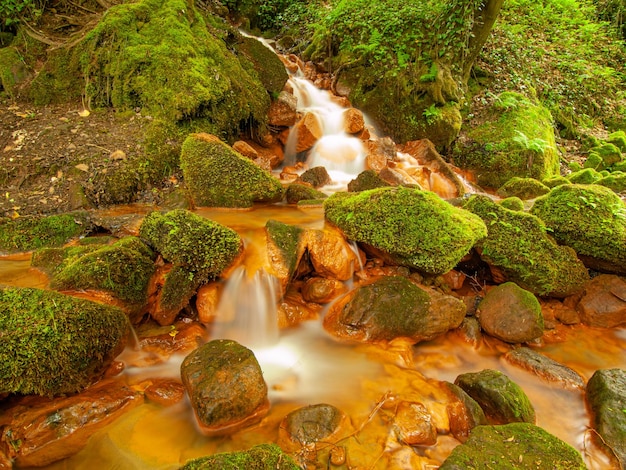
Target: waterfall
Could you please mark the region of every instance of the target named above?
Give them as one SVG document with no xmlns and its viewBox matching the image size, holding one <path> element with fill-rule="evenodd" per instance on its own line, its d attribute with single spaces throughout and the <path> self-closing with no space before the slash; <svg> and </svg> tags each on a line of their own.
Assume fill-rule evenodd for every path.
<svg viewBox="0 0 626 470">
<path fill-rule="evenodd" d="M 278 287 L 278 280 L 261 267 L 250 275 L 245 266 L 239 266 L 227 280 L 219 302 L 217 310 L 218 314 L 212 332 L 212 339 L 229 339 L 234 340 L 251 349 L 265 348 L 274 345 L 278 340 L 277 300 L 276 296 Z"/>
</svg>

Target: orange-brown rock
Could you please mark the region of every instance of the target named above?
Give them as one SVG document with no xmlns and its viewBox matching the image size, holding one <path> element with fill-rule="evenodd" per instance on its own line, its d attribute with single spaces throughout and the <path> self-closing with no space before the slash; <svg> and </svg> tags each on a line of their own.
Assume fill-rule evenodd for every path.
<svg viewBox="0 0 626 470">
<path fill-rule="evenodd" d="M 151 379 L 145 388 L 144 393 L 147 399 L 154 402 L 165 406 L 169 406 L 179 402 L 185 397 L 185 390 L 183 384 L 178 380 L 160 378 L 155 379 Z"/>
<path fill-rule="evenodd" d="M 594 327 L 607 328 L 613 328 L 626 325 L 626 280 L 616 275 L 604 274 L 598 276 L 586 283 L 583 296 L 576 307 L 581 319 L 584 324 Z"/>
<path fill-rule="evenodd" d="M 393 421 L 393 428 L 399 441 L 411 446 L 416 445 L 423 445 L 427 446 L 435 444 L 437 440 L 437 431 L 430 414 L 426 408 L 422 403 L 416 402 L 401 401 L 398 405 L 395 417 Z"/>
<path fill-rule="evenodd" d="M 79 394 L 67 398 L 51 399 L 30 396 L 19 399 L 16 403 L 4 410 L 0 422 L 2 433 L 0 440 L 4 452 L 18 467 L 44 466 L 73 455 L 86 445 L 87 441 L 93 434 L 143 402 L 143 396 L 128 386 L 112 381 L 103 381 Z"/>
<path fill-rule="evenodd" d="M 466 275 L 461 272 L 455 270 L 451 270 L 442 276 L 445 283 L 453 290 L 457 290 L 461 289 L 463 285 L 466 278 Z"/>
<path fill-rule="evenodd" d="M 346 293 L 348 289 L 343 282 L 337 280 L 318 277 L 314 277 L 309 279 L 308 279 L 302 287 L 302 295 L 305 300 L 309 302 L 313 302 L 321 304 L 329 303 L 340 295 Z"/>
<path fill-rule="evenodd" d="M 331 100 L 336 104 L 344 108 L 350 108 L 351 104 L 348 98 L 343 96 L 331 95 Z"/>
<path fill-rule="evenodd" d="M 239 140 L 235 142 L 232 146 L 233 149 L 242 155 L 252 160 L 258 158 L 258 152 L 249 144 L 244 141 Z"/>
<path fill-rule="evenodd" d="M 366 155 L 365 161 L 365 165 L 366 169 L 374 170 L 378 173 L 383 169 L 387 167 L 388 161 L 387 156 L 380 154 L 370 154 L 372 153 Z"/>
<path fill-rule="evenodd" d="M 331 279 L 346 280 L 350 279 L 359 265 L 359 261 L 355 253 L 343 236 L 337 229 L 332 228 L 328 228 L 324 230 L 318 230 L 310 229 L 305 232 L 306 244 L 311 262 L 315 271 L 319 276 Z"/>
<path fill-rule="evenodd" d="M 207 339 L 207 333 L 203 326 L 195 322 L 185 321 L 179 321 L 172 325 L 159 327 L 149 330 L 142 330 L 138 331 L 140 349 L 145 352 L 153 352 L 159 356 L 166 358 L 175 353 L 188 352 L 196 348 Z"/>
<path fill-rule="evenodd" d="M 295 326 L 304 321 L 317 319 L 321 308 L 319 304 L 311 304 L 304 300 L 300 292 L 290 287 L 279 303 L 277 312 L 278 318 L 278 325 L 280 329 Z"/>
<path fill-rule="evenodd" d="M 306 113 L 302 119 L 295 125 L 294 132 L 297 132 L 296 148 L 296 152 L 302 152 L 311 149 L 322 136 L 322 129 L 319 121 L 316 115 L 312 113 Z"/>
<path fill-rule="evenodd" d="M 216 316 L 219 299 L 221 291 L 221 285 L 217 283 L 209 283 L 200 287 L 196 295 L 196 308 L 198 312 L 198 320 L 202 323 L 210 323 L 214 321 Z"/>
<path fill-rule="evenodd" d="M 297 100 L 295 96 L 283 90 L 279 95 L 277 99 L 272 100 L 268 113 L 268 122 L 271 126 L 284 127 L 289 127 L 295 124 L 297 117 Z"/>
<path fill-rule="evenodd" d="M 347 133 L 351 134 L 355 134 L 363 131 L 365 123 L 364 122 L 364 118 L 362 112 L 355 108 L 348 108 L 343 112 L 344 120 L 344 128 Z"/>
<path fill-rule="evenodd" d="M 288 57 L 282 55 L 278 55 L 278 56 L 281 61 L 285 66 L 286 69 L 291 73 L 295 73 L 298 71 L 299 67 L 297 62 L 293 60 L 292 61 L 292 56 L 288 56 Z"/>
</svg>

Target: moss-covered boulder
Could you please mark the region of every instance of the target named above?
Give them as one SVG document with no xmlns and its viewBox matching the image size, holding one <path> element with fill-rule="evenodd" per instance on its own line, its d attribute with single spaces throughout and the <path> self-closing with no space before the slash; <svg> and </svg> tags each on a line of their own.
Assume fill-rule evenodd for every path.
<svg viewBox="0 0 626 470">
<path fill-rule="evenodd" d="M 507 92 L 501 94 L 495 101 L 485 117 L 485 122 L 478 126 L 466 130 L 464 136 L 457 141 L 454 153 L 454 160 L 458 167 L 475 170 L 479 186 L 498 188 L 514 177 L 528 177 L 540 180 L 559 174 L 559 159 L 555 141 L 552 117 L 548 109 L 536 102 L 518 93 Z"/>
<path fill-rule="evenodd" d="M 356 178 L 352 180 L 348 183 L 347 188 L 349 192 L 359 192 L 383 187 L 387 187 L 392 186 L 380 177 L 376 171 L 369 169 L 371 170 L 366 170 L 358 174 Z"/>
<path fill-rule="evenodd" d="M 524 211 L 524 203 L 519 197 L 513 196 L 512 197 L 508 197 L 500 201 L 499 204 L 503 207 L 510 210 L 515 211 Z"/>
<path fill-rule="evenodd" d="M 583 461 L 581 455 L 573 447 L 537 426 L 527 423 L 513 423 L 499 426 L 479 426 L 473 429 L 468 440 L 464 444 L 457 446 L 439 468 L 443 470 L 489 469 L 524 470 L 534 470 L 541 468 L 556 470 L 583 470 L 587 468 Z"/>
<path fill-rule="evenodd" d="M 550 188 L 541 182 L 533 178 L 529 178 L 513 177 L 498 189 L 496 194 L 501 197 L 505 198 L 514 196 L 524 200 L 533 199 L 539 196 L 546 194 L 550 191 Z"/>
<path fill-rule="evenodd" d="M 564 297 L 582 289 L 589 276 L 585 267 L 571 248 L 559 245 L 549 236 L 545 225 L 539 218 L 522 212 L 510 210 L 497 204 L 488 197 L 475 195 L 468 200 L 464 207 L 482 218 L 488 229 L 487 237 L 477 242 L 476 248 L 483 260 L 503 273 L 505 277 L 537 295 Z"/>
<path fill-rule="evenodd" d="M 151 315 L 162 324 L 171 324 L 177 314 L 188 302 L 199 286 L 217 277 L 237 259 L 243 250 L 243 242 L 237 233 L 231 229 L 215 222 L 201 217 L 185 209 L 177 209 L 164 213 L 155 211 L 147 215 L 140 226 L 139 235 L 151 245 L 172 267 L 166 272 L 155 310 Z"/>
<path fill-rule="evenodd" d="M 0 252 L 10 253 L 30 251 L 45 247 L 56 247 L 65 244 L 72 238 L 76 238 L 89 232 L 92 227 L 88 212 L 78 212 L 58 215 L 25 217 L 14 219 L 5 218 L 0 220 Z"/>
<path fill-rule="evenodd" d="M 587 384 L 586 399 L 593 416 L 593 425 L 601 439 L 597 439 L 601 444 L 610 448 L 620 463 L 619 467 L 626 468 L 626 370 L 620 369 L 597 370 Z"/>
<path fill-rule="evenodd" d="M 483 330 L 490 335 L 510 343 L 522 343 L 531 341 L 541 337 L 544 329 L 544 321 L 539 301 L 532 293 L 521 288 L 517 284 L 510 282 L 505 282 L 488 291 L 484 298 L 478 305 L 476 315 Z"/>
<path fill-rule="evenodd" d="M 592 168 L 579 169 L 581 170 L 574 171 L 567 176 L 568 183 L 573 184 L 594 184 L 598 181 L 603 178 L 602 174 L 601 174 L 596 170 Z"/>
<path fill-rule="evenodd" d="M 324 201 L 325 218 L 340 229 L 348 239 L 370 246 L 386 255 L 392 263 L 411 267 L 429 274 L 442 274 L 453 268 L 475 243 L 486 235 L 486 228 L 480 218 L 468 211 L 455 207 L 441 199 L 433 192 L 398 187 L 375 189 L 354 194 L 350 193 L 337 193 Z"/>
<path fill-rule="evenodd" d="M 562 185 L 552 189 L 550 193 L 537 199 L 530 213 L 542 219 L 559 243 L 572 247 L 587 266 L 603 271 L 613 272 L 617 274 L 626 274 L 626 204 L 610 189 L 596 185 Z"/>
<path fill-rule="evenodd" d="M 228 434 L 258 422 L 264 417 L 269 408 L 268 391 L 261 369 L 253 352 L 235 341 L 229 340 L 213 340 L 198 348 L 186 357 L 181 365 L 181 377 L 188 394 L 197 419 L 202 431 L 209 435 Z"/>
<path fill-rule="evenodd" d="M 366 342 L 387 342 L 397 338 L 406 338 L 414 343 L 432 339 L 460 325 L 466 313 L 465 304 L 457 298 L 434 291 L 427 291 L 417 286 L 406 278 L 398 276 L 388 276 L 354 290 L 339 301 L 333 304 L 324 319 L 323 325 L 328 332 L 342 339 Z"/>
<path fill-rule="evenodd" d="M 606 140 L 606 142 L 614 145 L 623 153 L 621 154 L 626 154 L 626 131 L 620 130 L 610 134 Z"/>
<path fill-rule="evenodd" d="M 301 201 L 310 200 L 322 200 L 327 198 L 328 196 L 312 187 L 304 184 L 292 183 L 287 188 L 285 194 L 286 199 L 287 203 L 292 204 L 296 204 Z"/>
<path fill-rule="evenodd" d="M 132 315 L 141 313 L 147 304 L 149 282 L 155 270 L 154 261 L 155 257 L 153 251 L 137 237 L 127 237 L 109 245 L 86 245 L 54 249 L 40 250 L 33 255 L 32 265 L 45 271 L 51 275 L 50 287 L 57 290 L 91 290 L 108 292 L 115 298 L 121 301 Z"/>
<path fill-rule="evenodd" d="M 234 45 L 238 53 L 248 59 L 241 61 L 243 67 L 249 69 L 248 63 L 252 65 L 253 71 L 250 71 L 250 75 L 258 78 L 264 87 L 271 96 L 276 96 L 282 91 L 284 86 L 288 79 L 288 75 L 285 67 L 282 61 L 278 58 L 277 54 L 260 41 L 253 37 L 241 36 Z"/>
<path fill-rule="evenodd" d="M 604 176 L 596 182 L 596 184 L 607 187 L 617 193 L 626 193 L 626 171 L 612 171 L 608 176 Z"/>
<path fill-rule="evenodd" d="M 305 230 L 297 226 L 270 219 L 266 222 L 265 231 L 267 244 L 268 256 L 274 272 L 280 282 L 284 289 L 288 283 L 292 278 L 303 255 L 306 247 L 303 237 Z"/>
<path fill-rule="evenodd" d="M 16 47 L 2 47 L 0 50 L 0 89 L 3 89 L 10 96 L 14 98 L 18 95 L 19 86 L 31 75 L 23 59 L 18 51 Z"/>
<path fill-rule="evenodd" d="M 67 296 L 56 292 L 29 288 L 0 288 L 0 329 L 2 336 L 0 343 L 0 393 L 38 394 L 50 396 L 80 391 L 100 377 L 113 360 L 123 349 L 129 329 L 129 323 L 125 313 L 118 308 Z"/>
<path fill-rule="evenodd" d="M 250 207 L 256 202 L 276 202 L 281 200 L 283 196 L 283 188 L 279 180 L 230 148 L 216 137 L 208 134 L 192 134 L 184 141 L 181 153 L 181 166 L 186 186 L 195 205 L 199 206 L 222 207 L 234 208 L 239 207 Z"/>
<path fill-rule="evenodd" d="M 485 369 L 479 372 L 462 374 L 457 377 L 454 383 L 461 388 L 479 404 L 492 424 L 503 424 L 517 422 L 535 423 L 535 411 L 530 401 L 522 389 L 501 372 L 489 369 Z"/>
<path fill-rule="evenodd" d="M 558 186 L 562 184 L 568 184 L 571 182 L 565 176 L 557 175 L 556 176 L 552 176 L 544 179 L 542 181 L 543 184 L 550 188 L 552 188 Z"/>
<path fill-rule="evenodd" d="M 251 470 L 299 470 L 300 468 L 296 463 L 275 444 L 261 444 L 244 451 L 222 453 L 211 456 L 198 458 L 190 461 L 180 468 L 180 470 L 238 470 L 242 469 Z"/>
</svg>

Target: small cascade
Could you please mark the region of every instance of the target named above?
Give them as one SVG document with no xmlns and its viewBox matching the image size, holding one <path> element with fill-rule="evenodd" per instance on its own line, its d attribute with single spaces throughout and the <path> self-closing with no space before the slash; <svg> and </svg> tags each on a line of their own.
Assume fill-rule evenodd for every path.
<svg viewBox="0 0 626 470">
<path fill-rule="evenodd" d="M 317 88 L 309 81 L 301 76 L 294 76 L 290 79 L 298 105 L 298 111 L 302 113 L 311 113 L 315 115 L 322 131 L 322 135 L 308 154 L 306 163 L 309 168 L 324 166 L 334 181 L 340 183 L 348 182 L 365 169 L 365 151 L 361 140 L 346 133 L 345 129 L 344 108 L 333 101 L 329 92 Z M 297 138 L 296 132 L 292 132 L 285 148 L 286 162 L 292 165 L 296 161 L 295 142 Z"/>
<path fill-rule="evenodd" d="M 239 266 L 227 280 L 217 308 L 218 315 L 212 331 L 212 339 L 229 339 L 234 340 L 252 349 L 259 349 L 273 346 L 278 340 L 279 335 L 278 330 L 276 297 L 278 286 L 278 280 L 264 269 L 260 268 L 250 274 L 245 266 Z"/>
</svg>

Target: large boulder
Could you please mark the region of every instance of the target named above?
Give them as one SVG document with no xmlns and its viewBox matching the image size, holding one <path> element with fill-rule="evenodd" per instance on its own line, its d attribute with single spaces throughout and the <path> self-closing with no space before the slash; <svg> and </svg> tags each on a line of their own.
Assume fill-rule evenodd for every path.
<svg viewBox="0 0 626 470">
<path fill-rule="evenodd" d="M 517 93 L 505 92 L 500 95 L 487 112 L 483 124 L 466 130 L 463 136 L 457 141 L 454 154 L 454 162 L 462 168 L 474 170 L 479 185 L 494 188 L 498 188 L 514 177 L 531 177 L 539 180 L 559 174 L 559 157 L 556 145 L 552 117 L 549 110 L 537 102 Z"/>
<path fill-rule="evenodd" d="M 482 329 L 490 335 L 509 343 L 518 343 L 529 342 L 542 336 L 544 328 L 544 322 L 540 304 L 536 297 L 530 292 L 523 289 L 510 281 L 490 289 L 478 306 L 476 314 Z"/>
<path fill-rule="evenodd" d="M 576 310 L 579 314 L 582 322 L 589 326 L 603 328 L 614 328 L 626 325 L 626 279 L 614 275 L 602 274 L 595 277 L 585 285 L 584 291 L 576 306 Z"/>
<path fill-rule="evenodd" d="M 522 389 L 501 372 L 494 370 L 486 369 L 479 372 L 460 374 L 455 381 L 455 385 L 459 386 L 480 405 L 489 421 L 494 424 L 503 424 L 517 422 L 535 423 L 535 411 L 530 401 Z"/>
<path fill-rule="evenodd" d="M 504 276 L 504 278 L 514 282 L 537 295 L 563 297 L 581 290 L 589 277 L 587 270 L 571 248 L 558 245 L 549 235 L 546 227 L 539 218 L 522 212 L 507 209 L 496 203 L 486 196 L 474 195 L 464 204 L 465 208 L 481 217 L 487 227 L 488 235 L 475 245 L 482 259 Z"/>
<path fill-rule="evenodd" d="M 382 253 L 393 263 L 410 267 L 428 274 L 442 274 L 452 269 L 470 250 L 476 242 L 486 236 L 487 231 L 485 226 L 478 216 L 449 204 L 431 192 L 397 187 L 373 189 L 354 194 L 348 193 L 336 193 L 324 202 L 325 218 L 340 229 L 347 238 L 369 246 Z"/>
<path fill-rule="evenodd" d="M 354 290 L 339 301 L 333 304 L 324 319 L 324 328 L 332 334 L 344 339 L 373 342 L 390 341 L 396 338 L 406 338 L 414 343 L 435 338 L 451 329 L 459 326 L 465 316 L 466 308 L 462 301 L 454 297 L 442 294 L 436 291 L 427 291 L 417 286 L 406 278 L 398 276 L 388 276 Z"/>
<path fill-rule="evenodd" d="M 32 265 L 45 271 L 51 276 L 50 287 L 57 290 L 70 291 L 91 290 L 110 293 L 115 299 L 120 300 L 133 319 L 142 315 L 148 301 L 148 289 L 151 278 L 155 271 L 154 260 L 155 256 L 151 249 L 141 240 L 135 237 L 126 237 L 110 245 L 100 244 L 91 244 L 60 248 L 51 248 L 39 250 L 33 254 Z"/>
<path fill-rule="evenodd" d="M 189 397 L 201 430 L 208 435 L 230 434 L 242 428 L 259 422 L 269 411 L 268 390 L 259 363 L 251 350 L 232 340 L 213 340 L 200 347 L 187 356 L 181 365 L 181 377 Z"/>
<path fill-rule="evenodd" d="M 229 228 L 183 209 L 177 209 L 166 213 L 155 211 L 147 215 L 141 225 L 139 233 L 171 266 L 165 273 L 155 311 L 151 315 L 162 324 L 171 324 L 178 313 L 195 293 L 199 286 L 217 277 L 237 259 L 243 250 L 243 242 L 237 233 Z"/>
<path fill-rule="evenodd" d="M 256 202 L 276 202 L 281 200 L 283 196 L 283 188 L 279 180 L 247 159 L 236 152 L 214 135 L 200 133 L 190 135 L 183 143 L 180 159 L 180 163 L 187 188 L 194 204 L 198 206 L 237 208 L 245 208 L 250 207 Z"/>
<path fill-rule="evenodd" d="M 498 426 L 479 426 L 473 429 L 468 440 L 464 444 L 457 446 L 439 468 L 443 470 L 464 470 L 472 468 L 489 469 L 503 469 L 536 470 L 540 468 L 559 470 L 585 470 L 586 468 L 581 456 L 574 448 L 537 426 L 527 423 L 512 423 Z"/>
<path fill-rule="evenodd" d="M 536 199 L 531 213 L 539 217 L 552 232 L 557 242 L 572 247 L 578 254 L 586 265 L 597 270 L 619 274 L 626 274 L 626 204 L 611 190 L 602 186 L 569 184 L 557 186 L 546 195 Z"/>
<path fill-rule="evenodd" d="M 252 470 L 300 470 L 299 466 L 275 444 L 261 444 L 244 451 L 220 453 L 211 456 L 198 458 L 187 462 L 179 470 L 239 470 L 243 469 Z"/>
<path fill-rule="evenodd" d="M 123 350 L 129 330 L 129 324 L 126 314 L 118 308 L 64 295 L 56 292 L 30 288 L 8 288 L 0 288 L 0 329 L 3 333 L 0 345 L 0 393 L 37 394 L 51 396 L 80 391 L 101 377 L 114 358 Z"/>
<path fill-rule="evenodd" d="M 586 399 L 593 416 L 593 426 L 600 437 L 599 442 L 610 449 L 619 461 L 619 468 L 626 468 L 626 411 L 626 370 L 620 369 L 597 370 L 587 383 Z"/>
</svg>

